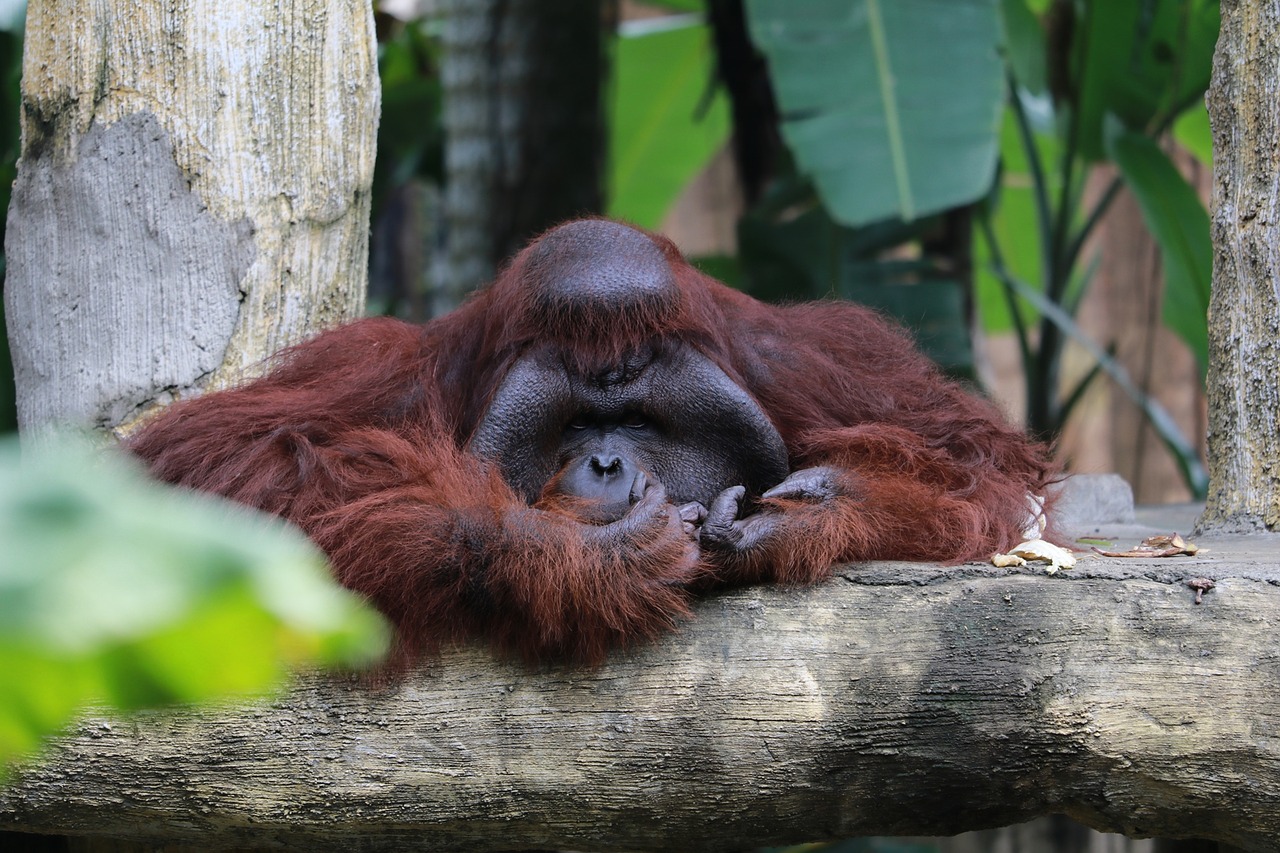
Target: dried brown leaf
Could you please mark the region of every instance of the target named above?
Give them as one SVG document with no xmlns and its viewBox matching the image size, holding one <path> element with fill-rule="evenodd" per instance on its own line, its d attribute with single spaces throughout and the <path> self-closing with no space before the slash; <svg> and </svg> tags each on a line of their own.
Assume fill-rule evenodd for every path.
<svg viewBox="0 0 1280 853">
<path fill-rule="evenodd" d="M 1159 558 L 1186 555 L 1190 556 L 1198 553 L 1202 550 L 1193 543 L 1188 543 L 1177 532 L 1170 534 L 1162 534 L 1146 538 L 1137 547 L 1123 551 L 1108 551 L 1095 547 L 1091 550 L 1103 556 L 1125 558 Z"/>
</svg>

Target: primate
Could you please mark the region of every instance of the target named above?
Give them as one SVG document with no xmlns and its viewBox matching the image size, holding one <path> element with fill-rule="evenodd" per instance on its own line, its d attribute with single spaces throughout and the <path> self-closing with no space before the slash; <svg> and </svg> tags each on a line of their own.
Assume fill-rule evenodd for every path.
<svg viewBox="0 0 1280 853">
<path fill-rule="evenodd" d="M 213 492 L 288 518 L 324 548 L 341 583 L 365 595 L 395 623 L 402 655 L 411 656 L 476 636 L 523 658 L 598 661 L 613 647 L 656 636 L 686 615 L 692 594 L 720 585 L 763 582 L 804 583 L 823 579 L 839 562 L 890 558 L 959 561 L 986 557 L 1019 542 L 1029 520 L 1028 495 L 1041 495 L 1056 472 L 1043 449 L 1003 423 L 993 407 L 942 376 L 902 333 L 870 311 L 847 302 L 765 305 L 700 273 L 664 238 L 617 222 L 588 218 L 552 228 L 519 253 L 491 284 L 454 312 L 420 326 L 384 318 L 351 322 L 282 353 L 271 373 L 244 386 L 177 403 L 132 439 L 129 447 L 163 480 Z"/>
</svg>

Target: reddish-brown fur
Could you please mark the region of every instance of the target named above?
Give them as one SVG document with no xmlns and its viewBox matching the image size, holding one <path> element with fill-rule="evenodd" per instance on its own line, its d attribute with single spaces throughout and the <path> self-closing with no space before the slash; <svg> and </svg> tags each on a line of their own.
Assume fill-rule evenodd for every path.
<svg viewBox="0 0 1280 853">
<path fill-rule="evenodd" d="M 761 304 L 697 272 L 665 238 L 654 237 L 677 274 L 680 303 L 637 310 L 622 323 L 581 311 L 566 323 L 563 309 L 535 302 L 531 295 L 538 276 L 527 249 L 487 288 L 454 313 L 419 327 L 388 319 L 366 319 L 328 332 L 283 354 L 273 373 L 244 387 L 176 404 L 129 443 L 158 478 L 224 495 L 295 521 L 329 554 L 339 581 L 369 598 L 396 623 L 404 656 L 477 635 L 531 659 L 555 655 L 597 661 L 612 647 L 658 635 L 688 613 L 689 587 L 748 581 L 812 582 L 826 577 L 836 562 L 882 558 L 958 561 L 985 557 L 1017 542 L 1028 519 L 1028 493 L 1041 494 L 1054 473 L 1042 450 L 1002 423 L 993 408 L 942 377 L 902 334 L 865 309 L 838 301 L 781 307 Z M 840 495 L 827 501 L 766 500 L 785 512 L 781 531 L 748 558 L 725 562 L 699 552 L 673 510 L 627 532 L 624 548 L 578 517 L 572 503 L 548 497 L 529 507 L 491 467 L 466 452 L 467 442 L 507 369 L 532 343 L 558 342 L 576 367 L 598 368 L 656 337 L 681 342 L 703 353 L 754 396 L 786 441 L 792 471 L 819 464 L 840 469 Z"/>
</svg>

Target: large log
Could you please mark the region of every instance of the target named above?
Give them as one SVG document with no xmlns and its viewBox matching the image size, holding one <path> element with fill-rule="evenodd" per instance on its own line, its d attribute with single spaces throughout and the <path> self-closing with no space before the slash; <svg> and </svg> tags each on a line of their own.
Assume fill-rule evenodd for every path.
<svg viewBox="0 0 1280 853">
<path fill-rule="evenodd" d="M 315 850 L 469 849 L 734 850 L 760 844 L 882 834 L 949 834 L 1063 812 L 1096 828 L 1135 836 L 1200 837 L 1263 853 L 1280 849 L 1280 557 L 1274 539 L 1207 540 L 1208 554 L 1160 560 L 1087 560 L 1064 572 L 881 563 L 846 567 L 827 585 L 803 589 L 751 588 L 708 598 L 678 634 L 589 670 L 501 663 L 475 647 L 448 652 L 430 668 L 387 686 L 308 675 L 276 701 L 246 708 L 86 720 L 0 795 L 0 829 L 197 844 L 202 848 L 282 845 Z M 1188 581 L 1200 576 L 1216 582 L 1198 605 Z"/>
</svg>

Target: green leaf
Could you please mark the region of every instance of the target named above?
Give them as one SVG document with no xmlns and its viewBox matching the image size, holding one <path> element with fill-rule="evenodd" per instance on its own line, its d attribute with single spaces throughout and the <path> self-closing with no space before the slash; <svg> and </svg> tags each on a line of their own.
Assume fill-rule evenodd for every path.
<svg viewBox="0 0 1280 853">
<path fill-rule="evenodd" d="M 1202 95 L 1208 85 L 1219 26 L 1218 0 L 1181 0 L 1177 2 L 1146 0 L 1087 0 L 1082 21 L 1077 22 L 1074 54 L 1081 70 L 1078 143 L 1082 153 L 1092 161 L 1105 156 L 1104 116 L 1114 113 L 1130 131 L 1149 130 L 1151 121 L 1173 116 Z"/>
<path fill-rule="evenodd" d="M 1207 109 L 1203 103 L 1198 103 L 1180 114 L 1173 127 L 1173 134 L 1176 141 L 1189 151 L 1199 162 L 1211 169 L 1213 165 L 1212 134 Z"/>
<path fill-rule="evenodd" d="M 374 210 L 380 209 L 388 191 L 403 184 L 414 177 L 426 178 L 438 183 L 442 180 L 443 140 L 440 79 L 437 71 L 439 44 L 420 21 L 408 25 L 379 47 L 379 74 L 382 90 L 382 112 L 378 130 L 378 146 L 373 188 Z"/>
<path fill-rule="evenodd" d="M 1002 261 L 1008 270 L 1023 280 L 1043 285 L 1043 251 L 1034 173 L 1012 109 L 1006 109 L 1000 139 L 1000 168 L 996 190 L 986 202 L 988 215 L 1002 254 Z M 985 331 L 996 334 L 1014 329 L 1003 282 L 990 269 L 991 256 L 986 241 L 974 232 L 975 286 L 979 316 Z M 1054 162 L 1060 155 L 1061 145 L 1055 135 L 1034 132 L 1033 141 L 1041 163 Z M 1042 177 L 1051 184 L 1045 189 L 1051 194 L 1061 191 L 1056 173 L 1050 172 Z"/>
<path fill-rule="evenodd" d="M 387 634 L 382 618 L 331 580 L 322 555 L 298 530 L 244 507 L 151 482 L 116 449 L 93 450 L 83 443 L 49 439 L 47 445 L 21 453 L 12 439 L 0 445 L 0 629 L 0 770 L 92 702 L 128 709 L 264 692 L 279 684 L 291 666 L 306 663 L 356 666 L 375 658 L 385 649 Z"/>
<path fill-rule="evenodd" d="M 774 301 L 828 298 L 833 295 L 872 307 L 896 319 L 913 333 L 922 351 L 950 374 L 970 379 L 975 377 L 974 359 L 965 312 L 964 287 L 925 258 L 907 260 L 882 257 L 884 249 L 920 239 L 934 223 L 929 219 L 906 223 L 893 219 L 854 229 L 834 223 L 823 208 L 810 198 L 808 208 L 798 212 L 803 203 L 793 194 L 785 216 L 773 219 L 760 208 L 743 217 L 739 224 L 739 243 L 745 289 L 756 297 Z"/>
<path fill-rule="evenodd" d="M 746 7 L 753 40 L 770 61 L 770 71 L 782 115 L 782 132 L 802 171 L 811 178 L 832 216 L 846 225 L 858 225 L 892 217 L 908 221 L 980 198 L 989 188 L 996 164 L 999 117 L 1004 94 L 1004 70 L 999 54 L 1001 35 L 996 0 L 852 0 L 810 0 L 801 4 L 780 0 L 748 0 Z"/>
<path fill-rule="evenodd" d="M 676 29 L 616 39 L 609 151 L 609 214 L 645 227 L 656 227 L 688 182 L 726 142 L 729 134 L 728 104 L 722 91 L 711 92 L 713 58 L 708 28 L 700 23 Z"/>
<path fill-rule="evenodd" d="M 1200 365 L 1202 382 L 1207 368 L 1207 310 L 1209 301 L 1212 265 L 1212 247 L 1207 214 L 1196 193 L 1156 143 L 1142 134 L 1121 131 L 1108 136 L 1108 153 L 1118 166 L 1126 183 L 1136 196 L 1147 226 L 1160 247 L 1165 276 L 1163 315 L 1164 323 L 1187 343 Z"/>
<path fill-rule="evenodd" d="M 648 5 L 658 6 L 675 12 L 698 13 L 705 11 L 706 0 L 652 0 Z"/>
<path fill-rule="evenodd" d="M 1007 59 L 1018 85 L 1037 96 L 1046 92 L 1045 34 L 1040 22 L 1024 0 L 1001 0 L 1001 14 L 1004 26 Z"/>
<path fill-rule="evenodd" d="M 970 379 L 976 378 L 973 350 L 965 317 L 965 289 L 961 282 L 944 278 L 930 278 L 910 283 L 891 283 L 869 284 L 863 279 L 851 283 L 841 295 L 894 318 L 910 330 L 920 349 L 949 374 Z M 884 268 L 887 263 L 882 261 L 876 266 Z"/>
</svg>

